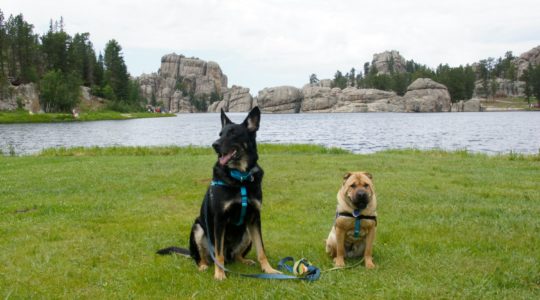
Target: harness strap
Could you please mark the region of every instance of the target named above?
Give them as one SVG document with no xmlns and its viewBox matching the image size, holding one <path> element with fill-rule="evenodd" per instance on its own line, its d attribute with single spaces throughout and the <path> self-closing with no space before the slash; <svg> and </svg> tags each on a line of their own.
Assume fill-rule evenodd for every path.
<svg viewBox="0 0 540 300">
<path fill-rule="evenodd" d="M 245 186 L 241 186 L 240 188 L 241 200 L 241 208 L 239 220 L 234 225 L 239 226 L 243 224 L 247 209 L 248 199 L 247 194 L 247 190 Z M 224 181 L 218 180 L 212 180 L 211 182 L 211 186 L 222 186 L 227 187 L 230 185 L 227 185 Z"/>
<path fill-rule="evenodd" d="M 248 198 L 247 195 L 247 191 L 245 186 L 241 186 L 240 190 L 241 194 L 241 210 L 240 217 L 238 221 L 235 225 L 239 226 L 243 224 L 244 223 L 244 219 L 246 214 Z"/>
<path fill-rule="evenodd" d="M 361 222 L 362 219 L 367 219 L 374 220 L 376 225 L 377 225 L 377 218 L 376 216 L 372 216 L 360 215 L 360 213 L 358 210 L 354 210 L 353 214 L 345 212 L 336 212 L 336 218 L 341 216 L 344 217 L 350 217 L 355 218 L 354 238 L 358 238 L 360 234 Z"/>
</svg>

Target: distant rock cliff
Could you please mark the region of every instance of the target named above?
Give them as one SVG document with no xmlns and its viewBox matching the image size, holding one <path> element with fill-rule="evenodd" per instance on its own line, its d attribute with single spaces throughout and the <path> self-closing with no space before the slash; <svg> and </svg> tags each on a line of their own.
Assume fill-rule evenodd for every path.
<svg viewBox="0 0 540 300">
<path fill-rule="evenodd" d="M 528 68 L 529 64 L 540 66 L 540 46 L 538 46 L 522 54 L 517 58 L 514 61 L 514 63 L 517 67 L 517 71 L 518 78 L 522 76 L 523 72 Z"/>
<path fill-rule="evenodd" d="M 248 89 L 236 86 L 230 89 L 227 87 L 228 79 L 217 63 L 204 61 L 197 58 L 188 58 L 174 53 L 162 56 L 160 70 L 156 73 L 141 75 L 138 79 L 142 96 L 151 104 L 163 106 L 166 111 L 179 112 L 213 111 L 221 108 L 241 111 L 251 109 L 252 99 Z"/>
</svg>

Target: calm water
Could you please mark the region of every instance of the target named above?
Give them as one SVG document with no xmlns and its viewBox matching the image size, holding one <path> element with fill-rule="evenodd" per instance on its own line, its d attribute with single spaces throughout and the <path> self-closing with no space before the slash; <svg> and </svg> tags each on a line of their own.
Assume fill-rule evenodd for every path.
<svg viewBox="0 0 540 300">
<path fill-rule="evenodd" d="M 339 147 L 358 153 L 370 153 L 387 149 L 404 148 L 430 149 L 435 148 L 450 150 L 464 149 L 492 154 L 512 151 L 523 153 L 538 153 L 540 146 L 540 112 L 485 112 L 483 113 L 388 113 L 298 114 L 263 114 L 258 139 L 261 143 L 305 143 Z M 181 114 L 174 118 L 141 119 L 122 121 L 104 121 L 73 123 L 0 125 L 0 149 L 7 154 L 13 148 L 17 154 L 30 154 L 51 147 L 98 146 L 124 145 L 133 146 L 175 145 L 181 146 L 188 145 L 209 146 L 217 138 L 220 127 L 220 114 L 208 113 L 206 114 Z M 246 113 L 230 113 L 230 119 L 236 122 L 242 122 Z"/>
</svg>

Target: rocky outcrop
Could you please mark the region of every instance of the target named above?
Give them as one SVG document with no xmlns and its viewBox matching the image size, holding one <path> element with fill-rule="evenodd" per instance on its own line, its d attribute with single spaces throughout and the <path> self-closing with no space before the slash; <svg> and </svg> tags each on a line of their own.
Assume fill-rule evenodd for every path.
<svg viewBox="0 0 540 300">
<path fill-rule="evenodd" d="M 228 112 L 245 112 L 250 110 L 253 106 L 253 98 L 249 92 L 249 89 L 234 85 L 229 89 L 227 90 L 223 96 L 223 100 L 216 102 L 212 103 L 208 109 L 208 112 L 218 112 L 222 109 Z"/>
<path fill-rule="evenodd" d="M 496 78 L 494 82 L 490 81 L 488 83 L 488 93 L 491 94 L 492 84 L 495 84 L 495 97 L 524 97 L 525 89 L 525 82 L 521 81 L 514 81 L 507 79 Z M 475 87 L 473 93 L 473 97 L 481 97 L 486 98 L 486 93 L 484 85 L 482 80 L 475 81 Z"/>
<path fill-rule="evenodd" d="M 331 112 L 334 107 L 338 101 L 341 91 L 338 87 L 333 89 L 329 87 L 316 84 L 309 84 L 302 87 L 303 100 L 301 104 L 300 111 L 303 112 Z"/>
<path fill-rule="evenodd" d="M 538 46 L 522 54 L 517 58 L 514 61 L 514 63 L 517 67 L 517 78 L 520 78 L 523 74 L 524 71 L 528 68 L 529 64 L 540 66 L 540 46 Z"/>
<path fill-rule="evenodd" d="M 161 60 L 161 66 L 158 73 L 146 74 L 141 75 L 138 79 L 140 86 L 141 95 L 150 103 L 155 101 L 157 105 L 162 105 L 164 110 L 174 112 L 194 112 L 199 111 L 201 107 L 206 107 L 212 99 L 224 96 L 228 92 L 227 83 L 227 77 L 222 71 L 220 67 L 217 63 L 211 61 L 207 62 L 196 58 L 188 58 L 174 53 L 163 56 Z M 199 105 L 195 105 L 197 101 Z"/>
<path fill-rule="evenodd" d="M 403 56 L 400 55 L 398 51 L 393 50 L 391 51 L 387 51 L 373 55 L 373 59 L 371 64 L 371 68 L 375 67 L 377 71 L 377 74 L 389 74 L 393 72 L 401 73 L 406 72 L 406 61 Z"/>
<path fill-rule="evenodd" d="M 387 111 L 389 110 L 381 105 L 387 103 L 398 96 L 393 92 L 384 91 L 375 89 L 359 89 L 352 87 L 350 87 L 343 90 L 339 101 L 333 110 L 335 112 L 358 112 L 381 111 Z M 375 103 L 378 104 L 371 105 Z"/>
<path fill-rule="evenodd" d="M 407 88 L 407 92 L 403 97 L 405 101 L 405 112 L 449 112 L 451 109 L 451 98 L 446 86 L 427 78 L 418 78 Z"/>
<path fill-rule="evenodd" d="M 40 111 L 39 93 L 36 84 L 32 83 L 23 84 L 16 86 L 8 85 L 1 91 L 0 100 L 0 110 L 9 110 L 24 109 L 29 111 L 36 112 Z"/>
<path fill-rule="evenodd" d="M 296 113 L 300 112 L 301 104 L 303 99 L 303 95 L 301 90 L 297 88 L 290 86 L 281 86 L 277 87 L 265 88 L 258 92 L 257 103 L 262 112 L 271 113 Z"/>
<path fill-rule="evenodd" d="M 358 89 L 353 87 L 349 87 L 343 90 L 317 86 L 316 84 L 311 84 L 304 86 L 302 90 L 304 98 L 301 107 L 301 112 L 446 112 L 450 111 L 450 96 L 445 86 L 429 79 L 418 79 L 408 87 L 408 92 L 402 97 L 393 92 L 385 91 L 374 89 Z"/>
<path fill-rule="evenodd" d="M 462 100 L 452 104 L 451 112 L 478 112 L 482 111 L 481 103 L 480 99 L 476 98 L 474 98 L 467 101 Z"/>
</svg>

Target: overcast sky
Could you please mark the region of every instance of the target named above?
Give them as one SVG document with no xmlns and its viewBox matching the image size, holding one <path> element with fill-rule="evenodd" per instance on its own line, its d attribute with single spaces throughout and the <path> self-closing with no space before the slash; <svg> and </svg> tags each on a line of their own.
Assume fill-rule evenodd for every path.
<svg viewBox="0 0 540 300">
<path fill-rule="evenodd" d="M 443 62 L 453 66 L 470 63 L 489 57 L 500 57 L 508 50 L 518 55 L 540 44 L 540 0 L 489 1 L 461 0 L 445 1 L 429 0 L 391 1 L 385 0 L 367 1 L 361 0 L 307 1 L 281 0 L 165 0 L 151 1 L 125 0 L 64 0 L 2 0 L 0 7 L 5 16 L 22 13 L 26 21 L 34 25 L 36 33 L 42 34 L 47 31 L 50 19 L 58 20 L 62 15 L 68 34 L 88 32 L 97 52 L 102 51 L 108 40 L 115 39 L 121 44 L 129 72 L 134 76 L 158 71 L 161 56 L 173 52 L 217 62 L 229 79 L 229 86 L 234 84 L 249 87 L 254 96 L 261 88 L 282 85 L 303 86 L 308 80 L 310 74 L 315 73 L 319 79 L 332 78 L 336 70 L 347 72 L 353 67 L 360 71 L 365 61 L 371 61 L 373 54 L 389 50 L 398 50 L 405 58 L 434 67 Z"/>
</svg>

